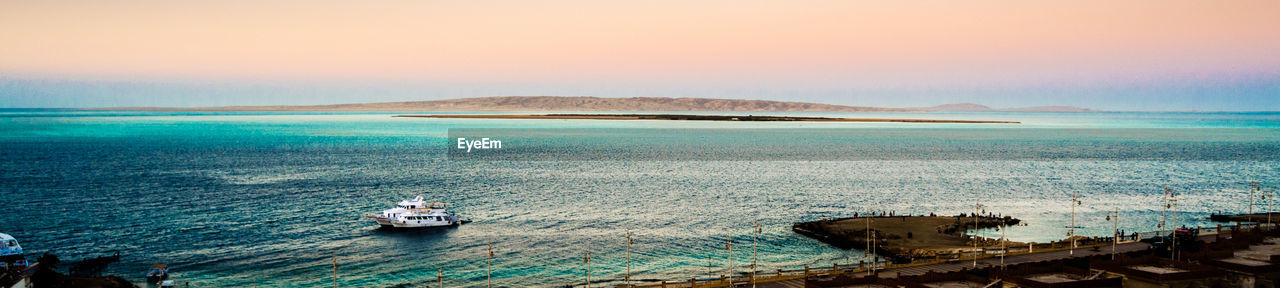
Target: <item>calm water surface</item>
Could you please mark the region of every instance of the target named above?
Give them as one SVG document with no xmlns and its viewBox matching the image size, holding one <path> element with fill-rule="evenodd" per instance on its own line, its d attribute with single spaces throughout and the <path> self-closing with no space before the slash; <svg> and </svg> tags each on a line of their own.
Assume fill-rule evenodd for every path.
<svg viewBox="0 0 1280 288">
<path fill-rule="evenodd" d="M 1280 113 L 788 113 L 811 116 L 881 117 L 1023 121 L 1020 125 L 889 123 L 759 123 L 651 121 L 433 119 L 395 118 L 385 113 L 209 113 L 48 111 L 2 110 L 0 122 L 0 231 L 17 237 L 32 256 L 51 251 L 70 261 L 120 251 L 125 257 L 106 271 L 140 283 L 148 264 L 169 263 L 178 279 L 199 287 L 313 287 L 331 284 L 331 263 L 336 257 L 343 287 L 416 287 L 432 283 L 442 267 L 447 286 L 484 286 L 486 245 L 494 245 L 493 278 L 501 286 L 550 286 L 582 282 L 584 251 L 593 250 L 592 280 L 621 281 L 625 230 L 635 234 L 631 267 L 636 279 L 684 279 L 725 273 L 725 241 L 735 241 L 734 262 L 742 265 L 750 256 L 752 219 L 765 227 L 758 244 L 762 271 L 857 262 L 862 252 L 838 250 L 790 232 L 791 222 L 852 215 L 869 207 L 898 213 L 953 214 L 972 211 L 973 201 L 981 201 L 987 211 L 1020 217 L 1029 224 L 1008 230 L 1012 241 L 1046 241 L 1065 237 L 1071 191 L 1079 193 L 1085 203 L 1077 210 L 1083 236 L 1108 234 L 1107 210 L 1121 208 L 1121 229 L 1151 231 L 1161 215 L 1160 189 L 1166 185 L 1181 193 L 1179 223 L 1211 225 L 1204 220 L 1210 212 L 1247 210 L 1247 180 L 1275 181 L 1280 169 L 1273 152 L 1280 138 Z M 647 128 L 639 131 L 698 129 L 859 129 L 860 133 L 831 136 L 853 144 L 889 140 L 892 145 L 946 147 L 976 140 L 954 135 L 938 138 L 915 130 L 1012 129 L 1009 135 L 1046 135 L 1048 139 L 1072 138 L 1077 130 L 1116 131 L 1114 137 L 1089 136 L 1085 141 L 1097 146 L 1065 146 L 1088 159 L 1030 159 L 993 153 L 988 160 L 919 159 L 884 150 L 884 159 L 844 161 L 755 159 L 748 161 L 606 160 L 602 161 L 457 161 L 445 156 L 448 128 Z M 452 229 L 415 232 L 385 232 L 361 217 L 417 195 L 452 203 L 460 214 L 476 222 Z M 1111 158 L 1113 150 L 1087 147 L 1196 147 L 1193 155 L 1176 160 Z M 1005 137 L 975 135 L 979 143 L 1000 143 Z M 777 140 L 768 133 L 757 133 L 744 139 Z M 1156 131 L 1130 141 L 1133 131 Z M 591 145 L 616 145 L 608 138 Z"/>
</svg>

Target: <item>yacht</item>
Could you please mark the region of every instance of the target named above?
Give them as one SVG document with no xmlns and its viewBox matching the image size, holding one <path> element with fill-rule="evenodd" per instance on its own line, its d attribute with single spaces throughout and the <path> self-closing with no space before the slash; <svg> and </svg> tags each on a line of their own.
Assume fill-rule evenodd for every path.
<svg viewBox="0 0 1280 288">
<path fill-rule="evenodd" d="M 453 226 L 465 223 L 468 221 L 461 220 L 451 212 L 447 211 L 446 204 L 437 202 L 430 203 L 424 202 L 422 195 L 415 198 L 402 201 L 393 208 L 385 210 L 380 214 L 366 216 L 374 219 L 377 223 L 383 227 L 392 228 L 419 228 Z"/>
</svg>

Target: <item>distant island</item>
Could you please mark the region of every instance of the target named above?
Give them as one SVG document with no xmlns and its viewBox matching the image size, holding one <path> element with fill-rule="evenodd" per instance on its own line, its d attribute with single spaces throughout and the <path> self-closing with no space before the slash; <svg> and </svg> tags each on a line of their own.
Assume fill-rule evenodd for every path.
<svg viewBox="0 0 1280 288">
<path fill-rule="evenodd" d="M 821 112 L 910 112 L 999 111 L 1065 112 L 1087 112 L 1092 110 L 1084 108 L 1065 106 L 1049 106 L 997 109 L 982 105 L 969 103 L 950 104 L 928 107 L 906 108 L 891 108 L 782 101 L 702 98 L 633 97 L 629 98 L 617 98 L 578 96 L 497 96 L 495 97 L 463 98 L 442 100 L 321 105 L 306 105 L 195 107 L 127 107 L 91 108 L 82 110 L 135 111 L 495 111 L 705 111 L 759 111 L 792 112 L 804 111 Z"/>
<path fill-rule="evenodd" d="M 810 122 L 895 122 L 918 123 L 979 123 L 1002 124 L 1020 124 L 1020 122 L 1012 121 L 958 120 L 932 119 L 867 118 L 802 117 L 780 116 L 761 116 L 705 115 L 677 114 L 443 114 L 439 115 L 398 115 L 394 117 L 441 118 L 490 119 L 579 119 L 602 120 L 671 120 L 694 121 L 766 121 L 793 122 L 797 121 Z"/>
</svg>

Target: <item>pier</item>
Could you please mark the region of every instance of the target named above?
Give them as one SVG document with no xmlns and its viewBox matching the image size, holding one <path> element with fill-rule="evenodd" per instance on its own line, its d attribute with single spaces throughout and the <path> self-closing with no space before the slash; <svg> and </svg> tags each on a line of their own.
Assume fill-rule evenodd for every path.
<svg viewBox="0 0 1280 288">
<path fill-rule="evenodd" d="M 1124 240 L 1114 246 L 1109 242 L 1094 242 L 1074 247 L 1061 247 L 982 255 L 975 259 L 943 259 L 877 266 L 836 264 L 822 267 L 806 267 L 802 270 L 758 271 L 754 282 L 740 274 L 713 280 L 695 279 L 644 284 L 635 287 L 751 287 L 774 288 L 824 287 L 922 287 L 919 282 L 936 281 L 956 281 L 970 283 L 962 287 L 980 287 L 1005 281 L 1020 281 L 1024 284 L 1011 287 L 1080 287 L 1084 286 L 1036 285 L 1036 281 L 1084 284 L 1094 280 L 1108 284 L 1089 287 L 1126 287 L 1121 280 L 1155 284 L 1183 281 L 1225 281 L 1224 275 L 1229 274 L 1236 280 L 1261 281 L 1274 284 L 1280 272 L 1280 255 L 1270 255 L 1280 246 L 1275 243 L 1280 237 L 1280 231 L 1269 225 L 1250 225 L 1245 227 L 1229 226 L 1197 228 L 1200 233 L 1189 246 L 1171 257 L 1159 257 L 1158 245 L 1141 241 L 1142 237 L 1162 235 L 1162 231 L 1139 233 L 1139 240 Z M 1024 271 L 1021 275 L 1006 271 Z"/>
<path fill-rule="evenodd" d="M 964 234 L 967 230 L 994 228 L 1004 226 L 1018 225 L 1022 221 L 1008 216 L 986 215 L 934 216 L 882 216 L 876 215 L 795 223 L 791 229 L 795 232 L 844 249 L 855 249 L 870 250 L 898 262 L 910 262 L 921 259 L 951 258 L 956 255 L 982 252 L 973 246 L 974 239 Z M 981 246 L 1000 245 L 993 239 L 977 238 Z M 1020 246 L 1025 244 L 1017 242 L 1007 242 L 1008 245 Z M 868 237 L 868 232 L 875 237 Z"/>
</svg>

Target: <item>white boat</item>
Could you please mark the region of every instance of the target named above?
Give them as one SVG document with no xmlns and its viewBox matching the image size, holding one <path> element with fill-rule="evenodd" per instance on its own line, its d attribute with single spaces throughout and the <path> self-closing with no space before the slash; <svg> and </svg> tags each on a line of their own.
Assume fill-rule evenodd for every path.
<svg viewBox="0 0 1280 288">
<path fill-rule="evenodd" d="M 451 212 L 447 211 L 446 204 L 437 202 L 430 203 L 424 202 L 422 195 L 413 199 L 401 201 L 395 208 L 385 210 L 380 214 L 366 216 L 374 219 L 378 224 L 384 227 L 405 228 L 419 228 L 453 226 L 465 223 Z"/>
<path fill-rule="evenodd" d="M 457 216 L 447 211 L 444 203 L 430 203 L 425 211 L 417 210 L 411 210 L 410 213 L 401 214 L 395 218 L 388 221 L 396 228 L 423 228 L 434 227 L 455 226 L 463 223 Z"/>
<path fill-rule="evenodd" d="M 392 221 L 396 219 L 401 215 L 406 214 L 410 214 L 414 210 L 425 208 L 427 204 L 423 202 L 423 196 L 418 196 L 411 200 L 404 200 L 399 203 L 393 208 L 385 210 L 380 214 L 372 215 L 367 215 L 367 217 L 372 218 L 380 225 L 384 227 L 393 227 Z"/>
</svg>

